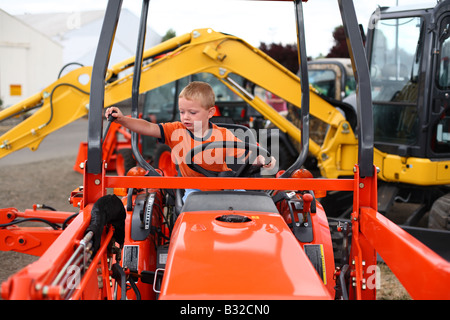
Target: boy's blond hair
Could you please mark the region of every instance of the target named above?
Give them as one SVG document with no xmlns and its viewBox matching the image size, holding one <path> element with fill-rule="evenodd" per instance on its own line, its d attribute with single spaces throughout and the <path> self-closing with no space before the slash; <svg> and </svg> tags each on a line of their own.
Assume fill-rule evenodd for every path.
<svg viewBox="0 0 450 320">
<path fill-rule="evenodd" d="M 190 83 L 180 92 L 179 97 L 189 100 L 196 100 L 200 102 L 203 108 L 208 109 L 215 106 L 215 96 L 214 92 L 212 88 L 208 83 L 200 81 L 194 81 Z"/>
</svg>

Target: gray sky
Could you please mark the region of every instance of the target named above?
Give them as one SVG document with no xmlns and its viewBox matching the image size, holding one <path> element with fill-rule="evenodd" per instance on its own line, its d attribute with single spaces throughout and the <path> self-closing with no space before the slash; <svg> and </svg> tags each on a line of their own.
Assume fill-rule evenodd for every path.
<svg viewBox="0 0 450 320">
<path fill-rule="evenodd" d="M 150 0 L 150 10 L 148 18 L 149 25 L 157 32 L 162 35 L 170 28 L 174 29 L 178 36 L 198 28 L 209 28 L 240 37 L 256 47 L 262 42 L 270 43 L 274 42 L 286 44 L 296 42 L 294 7 L 293 2 L 218 0 Z M 306 29 L 307 55 L 314 57 L 321 53 L 326 54 L 333 45 L 332 32 L 336 26 L 341 24 L 340 14 L 336 0 L 310 0 L 303 4 Z M 0 0 L 0 8 L 11 14 L 61 12 L 72 12 L 102 9 L 106 7 L 107 0 Z M 385 6 L 420 4 L 435 4 L 437 0 L 354 0 L 355 8 L 359 22 L 367 29 L 369 18 L 378 5 Z M 129 9 L 139 15 L 141 7 L 141 1 L 135 0 L 123 0 L 123 7 Z"/>
</svg>

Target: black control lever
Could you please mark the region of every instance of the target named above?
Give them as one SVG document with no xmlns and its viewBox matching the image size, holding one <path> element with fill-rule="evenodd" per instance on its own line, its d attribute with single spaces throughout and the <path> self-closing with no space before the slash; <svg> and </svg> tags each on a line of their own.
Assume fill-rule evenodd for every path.
<svg viewBox="0 0 450 320">
<path fill-rule="evenodd" d="M 115 118 L 113 115 L 114 112 L 110 114 L 107 119 L 107 124 L 103 137 L 102 142 L 102 144 L 105 139 L 110 127 L 111 123 L 116 120 L 116 116 Z"/>
</svg>

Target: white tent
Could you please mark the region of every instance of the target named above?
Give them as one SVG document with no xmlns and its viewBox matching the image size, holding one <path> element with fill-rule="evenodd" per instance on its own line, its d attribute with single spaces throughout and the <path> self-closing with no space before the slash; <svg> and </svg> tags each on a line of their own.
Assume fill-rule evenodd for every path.
<svg viewBox="0 0 450 320">
<path fill-rule="evenodd" d="M 17 17 L 49 37 L 62 45 L 64 49 L 63 54 L 63 60 L 64 64 L 76 62 L 86 65 L 92 65 L 94 59 L 104 15 L 104 10 L 98 10 L 96 11 L 83 11 L 67 13 L 31 14 L 18 15 Z M 123 9 L 120 18 L 116 33 L 116 36 L 110 61 L 110 65 L 114 64 L 135 55 L 139 23 L 139 17 L 127 9 Z M 162 37 L 149 27 L 146 33 L 146 48 L 152 47 L 160 42 Z"/>
</svg>

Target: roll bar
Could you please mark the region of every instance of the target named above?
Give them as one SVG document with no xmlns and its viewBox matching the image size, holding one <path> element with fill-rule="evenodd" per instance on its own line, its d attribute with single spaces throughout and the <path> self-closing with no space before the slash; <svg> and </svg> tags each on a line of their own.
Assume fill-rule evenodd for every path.
<svg viewBox="0 0 450 320">
<path fill-rule="evenodd" d="M 373 129 L 371 89 L 369 73 L 367 62 L 354 7 L 352 0 L 338 0 L 339 7 L 347 40 L 348 47 L 357 84 L 356 90 L 357 98 L 358 124 L 358 160 L 360 177 L 370 177 L 374 176 L 373 163 Z M 104 101 L 104 82 L 113 42 L 123 0 L 109 0 L 107 7 L 92 72 L 89 119 L 87 173 L 101 174 L 102 157 L 102 112 Z M 297 32 L 297 41 L 300 69 L 301 91 L 301 141 L 302 149 L 296 161 L 281 177 L 289 177 L 293 171 L 301 167 L 305 161 L 309 151 L 309 87 L 302 0 L 294 0 Z M 146 28 L 149 0 L 143 0 L 138 41 L 136 51 L 136 60 L 141 62 L 134 64 L 134 69 L 132 93 L 132 117 L 138 117 L 138 104 L 139 88 Z M 137 134 L 133 133 L 132 145 L 133 153 L 139 164 L 153 175 L 160 175 L 142 157 L 137 146 Z"/>
<path fill-rule="evenodd" d="M 99 39 L 99 42 L 95 56 L 94 61 L 91 78 L 90 98 L 89 107 L 88 138 L 88 151 L 86 169 L 86 173 L 99 174 L 102 172 L 102 137 L 103 121 L 102 112 L 104 104 L 105 78 L 113 43 L 122 5 L 122 0 L 109 0 L 107 6 L 104 19 Z"/>
</svg>

